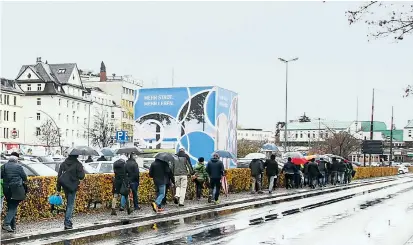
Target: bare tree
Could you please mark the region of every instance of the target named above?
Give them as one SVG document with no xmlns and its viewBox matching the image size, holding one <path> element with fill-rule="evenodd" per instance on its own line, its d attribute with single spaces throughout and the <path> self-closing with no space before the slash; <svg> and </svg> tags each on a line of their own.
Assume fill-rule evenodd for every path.
<svg viewBox="0 0 413 245">
<path fill-rule="evenodd" d="M 56 126 L 52 120 L 48 119 L 43 123 L 41 124 L 40 129 L 40 134 L 37 135 L 37 138 L 48 148 L 55 146 L 59 146 L 60 140 L 59 140 L 61 136 L 60 133 L 60 129 L 56 127 Z"/>
<path fill-rule="evenodd" d="M 254 153 L 260 151 L 260 150 L 265 143 L 268 143 L 265 141 L 254 141 L 242 139 L 237 141 L 237 156 L 240 157 L 244 157 L 248 154 L 250 153 Z"/>
<path fill-rule="evenodd" d="M 348 19 L 350 25 L 355 23 L 364 21 L 370 28 L 370 34 L 367 36 L 376 39 L 378 38 L 393 37 L 396 41 L 403 40 L 406 35 L 413 33 L 413 2 L 387 2 L 371 1 L 364 3 L 355 10 L 350 10 L 346 12 Z"/>
<path fill-rule="evenodd" d="M 113 146 L 113 135 L 114 137 L 116 131 L 115 126 L 108 117 L 106 112 L 102 110 L 93 116 L 93 125 L 91 128 L 87 128 L 86 130 L 93 146 L 97 146 L 101 148 Z"/>
</svg>

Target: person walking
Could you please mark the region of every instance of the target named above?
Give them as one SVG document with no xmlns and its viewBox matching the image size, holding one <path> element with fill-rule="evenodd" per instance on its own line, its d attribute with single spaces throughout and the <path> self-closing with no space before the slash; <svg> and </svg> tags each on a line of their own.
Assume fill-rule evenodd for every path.
<svg viewBox="0 0 413 245">
<path fill-rule="evenodd" d="M 3 204 L 4 200 L 3 187 L 3 179 L 0 179 L 0 213 L 2 213 Z"/>
<path fill-rule="evenodd" d="M 290 161 L 292 160 L 291 157 L 288 157 L 287 162 L 285 163 L 281 172 L 282 173 L 280 174 L 285 173 L 285 187 L 286 189 L 294 187 L 293 186 L 294 174 L 296 170 L 295 169 L 295 165 Z"/>
<path fill-rule="evenodd" d="M 309 185 L 309 181 L 308 168 L 308 164 L 310 163 L 306 162 L 304 165 L 303 169 L 304 181 L 304 186 L 305 186 Z"/>
<path fill-rule="evenodd" d="M 327 162 L 322 158 L 320 158 L 320 160 L 318 164 L 318 168 L 320 173 L 320 175 L 318 179 L 318 183 L 320 187 L 325 187 L 326 185 L 326 176 L 328 171 L 327 170 Z"/>
<path fill-rule="evenodd" d="M 16 216 L 19 205 L 21 201 L 25 200 L 27 192 L 25 185 L 27 178 L 22 166 L 18 163 L 19 153 L 13 152 L 10 157 L 7 163 L 4 164 L 1 168 L 1 178 L 3 181 L 3 189 L 7 204 L 7 212 L 3 224 L 2 229 L 8 232 L 12 232 L 16 231 Z"/>
<path fill-rule="evenodd" d="M 337 185 L 338 177 L 338 170 L 339 164 L 336 158 L 337 157 L 333 157 L 332 159 L 331 170 L 331 177 L 330 175 L 331 179 L 332 185 Z"/>
<path fill-rule="evenodd" d="M 207 182 L 208 184 L 208 174 L 206 170 L 205 162 L 203 157 L 198 158 L 198 162 L 194 168 L 194 171 L 193 180 L 196 186 L 196 197 L 198 201 L 201 199 L 201 198 L 203 187 Z"/>
<path fill-rule="evenodd" d="M 185 157 L 190 165 L 192 166 L 191 164 L 191 160 L 188 154 L 186 153 L 184 148 L 180 148 L 177 154 L 178 157 Z"/>
<path fill-rule="evenodd" d="M 251 190 L 251 194 L 255 194 L 256 190 L 257 190 L 259 194 L 263 193 L 261 189 L 261 176 L 263 172 L 264 168 L 263 163 L 261 159 L 254 159 L 250 162 L 249 167 L 251 171 L 251 183 L 252 181 Z M 257 189 L 256 187 L 257 185 Z"/>
<path fill-rule="evenodd" d="M 340 160 L 338 163 L 338 180 L 340 184 L 345 184 L 345 174 L 347 167 L 347 166 L 343 160 Z"/>
<path fill-rule="evenodd" d="M 118 198 L 120 200 L 122 196 L 125 198 L 126 204 L 127 214 L 131 214 L 132 210 L 130 208 L 128 194 L 129 196 L 129 177 L 126 170 L 126 160 L 128 160 L 126 156 L 122 155 L 121 158 L 114 162 L 113 165 L 114 174 L 113 189 L 112 210 L 111 215 L 117 215 L 116 210 L 116 206 Z"/>
<path fill-rule="evenodd" d="M 266 170 L 266 174 L 268 178 L 269 186 L 269 194 L 271 194 L 273 190 L 279 173 L 278 164 L 276 160 L 275 159 L 276 157 L 273 153 L 268 161 L 267 159 L 266 162 L 265 161 L 264 166 Z"/>
<path fill-rule="evenodd" d="M 160 159 L 155 159 L 155 160 L 151 165 L 149 171 L 149 176 L 152 178 L 157 190 L 157 196 L 155 200 L 151 205 L 155 213 L 159 213 L 165 210 L 162 206 L 162 203 L 165 196 L 165 191 L 167 183 L 169 183 L 170 179 L 171 173 L 172 172 L 168 163 L 164 161 L 158 160 Z"/>
<path fill-rule="evenodd" d="M 91 156 L 87 156 L 89 157 L 85 160 L 85 163 L 93 162 L 93 160 Z"/>
<path fill-rule="evenodd" d="M 65 194 L 66 199 L 66 209 L 64 223 L 64 229 L 72 229 L 73 227 L 72 218 L 75 202 L 76 197 L 76 193 L 80 184 L 80 180 L 83 180 L 85 177 L 85 172 L 82 164 L 78 160 L 78 155 L 69 155 L 61 165 L 60 165 L 58 173 L 57 184 L 56 189 L 59 196 L 62 188 Z"/>
<path fill-rule="evenodd" d="M 316 183 L 320 174 L 319 168 L 313 157 L 308 164 L 308 169 L 309 183 L 309 187 L 313 189 L 315 189 L 316 185 Z"/>
<path fill-rule="evenodd" d="M 212 198 L 214 199 L 214 203 L 217 204 L 219 203 L 219 197 L 221 185 L 221 179 L 224 175 L 224 167 L 223 162 L 219 159 L 219 155 L 216 153 L 214 153 L 212 158 L 208 163 L 206 167 L 206 170 L 209 176 L 210 180 L 210 192 L 208 202 L 212 202 Z"/>
<path fill-rule="evenodd" d="M 132 192 L 134 208 L 135 211 L 140 210 L 138 199 L 138 192 L 140 176 L 139 167 L 135 159 L 134 160 L 134 155 L 135 154 L 131 153 L 128 160 L 126 161 L 125 168 L 128 180 L 129 186 Z M 125 207 L 126 202 L 126 198 L 122 195 L 121 202 L 121 207 Z"/>
<path fill-rule="evenodd" d="M 179 205 L 180 206 L 184 206 L 184 201 L 185 201 L 188 179 L 187 181 L 188 175 L 188 174 L 192 175 L 193 174 L 193 170 L 192 166 L 188 160 L 185 156 L 181 156 L 181 157 L 177 155 L 177 156 L 174 162 L 172 162 L 172 168 L 171 166 L 172 173 L 174 177 L 175 183 L 175 190 L 174 203 Z"/>
</svg>

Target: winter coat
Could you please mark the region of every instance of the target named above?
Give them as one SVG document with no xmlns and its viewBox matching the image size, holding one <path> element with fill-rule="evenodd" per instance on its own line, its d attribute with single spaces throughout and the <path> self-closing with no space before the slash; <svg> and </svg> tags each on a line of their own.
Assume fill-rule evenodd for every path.
<svg viewBox="0 0 413 245">
<path fill-rule="evenodd" d="M 206 170 L 206 167 L 204 163 L 200 163 L 198 162 L 195 167 L 194 169 L 194 173 L 196 177 L 196 181 L 197 180 L 201 182 L 209 180 L 208 179 L 208 174 Z"/>
<path fill-rule="evenodd" d="M 113 193 L 116 194 L 120 194 L 120 191 L 123 183 L 128 184 L 128 176 L 127 174 L 125 164 L 126 166 L 126 161 L 122 159 L 118 159 L 120 160 L 115 161 L 113 165 L 114 174 Z"/>
<path fill-rule="evenodd" d="M 172 172 L 168 163 L 157 159 L 155 159 L 155 160 L 151 165 L 149 171 L 149 176 L 154 179 L 153 180 L 155 185 L 157 186 L 164 185 L 168 185 L 170 182 L 172 176 Z"/>
<path fill-rule="evenodd" d="M 139 177 L 140 172 L 139 171 L 139 167 L 137 163 L 134 158 L 130 158 L 126 161 L 125 168 L 129 183 L 138 183 L 139 186 Z"/>
<path fill-rule="evenodd" d="M 179 151 L 176 155 L 179 157 L 185 157 L 190 165 L 192 166 L 191 160 L 188 154 L 187 154 L 183 151 Z"/>
<path fill-rule="evenodd" d="M 64 173 L 69 175 L 71 180 L 71 182 L 66 184 L 70 184 L 70 189 L 74 189 L 77 190 L 79 185 L 80 185 L 80 180 L 83 180 L 85 176 L 85 172 L 82 163 L 79 162 L 77 158 L 73 156 L 70 156 L 60 165 L 58 173 L 58 180 L 62 175 Z M 57 186 L 56 188 L 58 192 L 60 192 L 62 187 L 60 183 L 57 180 Z M 69 190 L 64 187 L 63 188 L 65 192 L 69 192 Z"/>
<path fill-rule="evenodd" d="M 341 160 L 338 164 L 338 172 L 346 172 L 347 167 L 346 163 L 345 163 L 342 161 Z"/>
<path fill-rule="evenodd" d="M 308 164 L 310 163 L 306 163 L 304 164 L 303 173 L 306 175 L 308 175 Z"/>
<path fill-rule="evenodd" d="M 222 161 L 218 159 L 212 158 L 208 163 L 206 167 L 206 170 L 208 174 L 211 179 L 221 179 L 224 174 L 224 166 Z"/>
<path fill-rule="evenodd" d="M 251 171 L 251 176 L 254 177 L 260 176 L 263 172 L 264 168 L 262 160 L 258 159 L 254 159 L 250 162 L 249 167 Z"/>
<path fill-rule="evenodd" d="M 264 167 L 266 168 L 266 172 L 267 176 L 277 176 L 279 174 L 278 163 L 274 160 L 269 159 L 271 160 L 266 160 L 265 164 L 264 162 Z"/>
<path fill-rule="evenodd" d="M 286 174 L 294 174 L 296 172 L 296 168 L 294 164 L 292 162 L 288 162 L 284 164 L 282 171 L 283 172 Z"/>
<path fill-rule="evenodd" d="M 338 172 L 339 164 L 337 160 L 335 161 L 333 161 L 331 165 L 331 172 Z"/>
<path fill-rule="evenodd" d="M 327 162 L 323 160 L 321 160 L 318 164 L 319 171 L 323 173 L 327 172 Z"/>
<path fill-rule="evenodd" d="M 319 167 L 318 167 L 317 163 L 313 162 L 309 162 L 311 163 L 308 163 L 308 174 L 309 176 L 313 176 L 318 177 L 318 176 L 320 173 Z"/>
<path fill-rule="evenodd" d="M 172 162 L 171 167 L 172 172 L 173 176 L 186 176 L 193 173 L 193 169 L 192 166 L 186 157 L 181 157 L 177 156 L 176 158 L 175 156 L 175 161 Z"/>
<path fill-rule="evenodd" d="M 22 166 L 18 162 L 17 158 L 15 159 L 11 159 L 5 164 L 1 167 L 1 171 L 2 187 L 2 192 L 1 196 L 6 196 L 6 198 L 16 198 L 16 200 L 23 200 L 27 197 L 25 191 L 23 187 L 23 182 L 27 181 L 27 176 L 24 171 Z"/>
</svg>

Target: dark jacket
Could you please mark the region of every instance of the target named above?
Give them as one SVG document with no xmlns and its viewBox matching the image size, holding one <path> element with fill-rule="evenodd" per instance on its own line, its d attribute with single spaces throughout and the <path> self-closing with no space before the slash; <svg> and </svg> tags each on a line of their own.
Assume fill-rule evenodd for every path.
<svg viewBox="0 0 413 245">
<path fill-rule="evenodd" d="M 156 186 L 162 185 L 166 185 L 170 183 L 171 175 L 172 172 L 170 168 L 168 163 L 157 159 L 155 159 L 155 160 L 151 165 L 149 171 L 149 176 L 154 179 L 153 180 Z"/>
<path fill-rule="evenodd" d="M 309 162 L 311 163 L 308 163 L 308 174 L 309 176 L 313 176 L 318 177 L 318 176 L 320 173 L 317 163 L 313 162 Z"/>
<path fill-rule="evenodd" d="M 303 173 L 306 175 L 308 175 L 308 164 L 310 163 L 306 163 L 304 164 Z"/>
<path fill-rule="evenodd" d="M 338 164 L 338 172 L 346 172 L 347 168 L 346 162 L 345 164 L 343 161 L 340 161 Z"/>
<path fill-rule="evenodd" d="M 331 165 L 331 172 L 337 172 L 339 167 L 339 164 L 337 160 L 335 161 L 333 161 Z"/>
<path fill-rule="evenodd" d="M 277 176 L 279 173 L 278 163 L 274 160 L 269 159 L 271 160 L 266 160 L 265 164 L 264 162 L 264 167 L 266 168 L 266 172 L 267 176 Z"/>
<path fill-rule="evenodd" d="M 327 162 L 323 160 L 322 160 L 318 163 L 318 167 L 320 171 L 320 172 L 325 173 L 327 170 Z"/>
<path fill-rule="evenodd" d="M 85 159 L 85 163 L 93 162 L 93 159 L 90 157 L 88 157 L 86 161 Z"/>
<path fill-rule="evenodd" d="M 113 188 L 114 186 L 113 193 L 116 194 L 120 194 L 120 190 L 122 186 L 122 184 L 126 181 L 128 181 L 128 176 L 126 170 L 126 161 L 122 159 L 118 159 L 120 160 L 115 161 L 113 165 L 114 175 L 115 175 L 114 178 Z"/>
<path fill-rule="evenodd" d="M 5 164 L 1 167 L 1 178 L 3 181 L 3 193 L 6 198 L 10 198 L 12 197 L 12 193 L 16 191 L 15 187 L 20 186 L 19 190 L 23 186 L 23 182 L 27 181 L 27 176 L 24 171 L 22 166 L 18 163 L 17 162 L 17 158 L 16 160 L 12 159 L 14 160 L 10 160 Z M 21 193 L 22 195 L 19 199 L 23 200 L 25 197 L 24 193 Z M 14 199 L 14 194 L 13 197 Z"/>
<path fill-rule="evenodd" d="M 254 177 L 260 176 L 263 172 L 264 168 L 262 160 L 258 159 L 254 159 L 250 162 L 249 167 L 251 171 L 251 176 Z"/>
<path fill-rule="evenodd" d="M 125 167 L 127 176 L 130 183 L 138 183 L 139 186 L 139 177 L 140 172 L 139 171 L 139 167 L 135 160 L 136 159 L 130 158 L 126 161 Z"/>
<path fill-rule="evenodd" d="M 182 151 L 179 151 L 176 155 L 179 157 L 185 157 L 190 165 L 192 166 L 191 160 L 189 156 L 189 155 Z"/>
<path fill-rule="evenodd" d="M 98 158 L 97 161 L 107 161 L 107 159 L 103 156 L 102 156 Z"/>
<path fill-rule="evenodd" d="M 222 161 L 218 159 L 212 158 L 208 163 L 206 167 L 207 172 L 210 178 L 213 179 L 221 179 L 222 176 L 224 176 L 224 166 Z"/>
<path fill-rule="evenodd" d="M 72 182 L 68 184 L 70 184 L 72 188 L 70 189 L 77 189 L 80 183 L 80 180 L 84 179 L 85 175 L 84 169 L 82 163 L 79 162 L 77 158 L 73 156 L 68 156 L 70 157 L 66 158 L 64 162 L 60 165 L 58 173 L 58 179 L 60 178 L 63 173 L 67 172 L 67 175 L 68 173 Z M 62 187 L 59 182 L 58 180 L 57 182 L 57 191 L 60 192 Z M 65 192 L 68 192 L 68 190 L 64 188 L 63 188 Z"/>
<path fill-rule="evenodd" d="M 288 162 L 284 164 L 282 171 L 283 172 L 286 174 L 294 174 L 296 172 L 296 168 L 294 164 L 292 162 Z"/>
</svg>

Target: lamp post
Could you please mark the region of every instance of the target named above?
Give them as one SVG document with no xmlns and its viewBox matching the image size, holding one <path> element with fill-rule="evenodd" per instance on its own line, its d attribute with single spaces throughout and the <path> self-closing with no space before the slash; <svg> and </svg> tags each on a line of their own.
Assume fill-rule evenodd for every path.
<svg viewBox="0 0 413 245">
<path fill-rule="evenodd" d="M 26 119 L 31 119 L 34 117 L 24 117 L 24 136 L 23 134 L 24 139 L 23 140 L 24 144 L 26 144 Z"/>
<path fill-rule="evenodd" d="M 284 148 L 285 154 L 287 151 L 287 123 L 288 117 L 287 119 L 288 113 L 287 115 L 288 111 L 288 63 L 290 62 L 297 61 L 298 59 L 298 57 L 288 60 L 281 58 L 279 58 L 279 60 L 286 64 L 286 79 L 285 84 L 286 82 L 285 91 L 285 120 L 284 131 L 285 129 L 284 138 Z"/>
<path fill-rule="evenodd" d="M 61 139 L 61 134 L 60 129 L 57 124 L 56 122 L 49 114 L 42 110 L 37 110 L 40 112 L 41 112 L 50 118 L 51 120 L 55 125 L 57 129 L 58 133 L 58 142 L 61 152 L 60 150 L 61 155 L 63 151 L 62 152 Z"/>
</svg>

